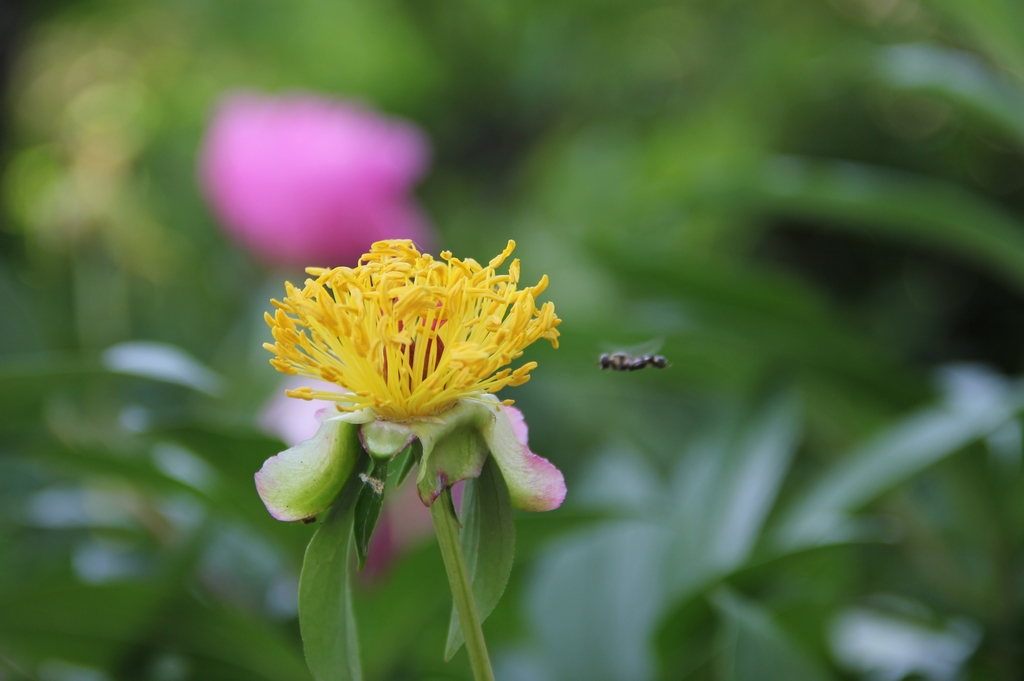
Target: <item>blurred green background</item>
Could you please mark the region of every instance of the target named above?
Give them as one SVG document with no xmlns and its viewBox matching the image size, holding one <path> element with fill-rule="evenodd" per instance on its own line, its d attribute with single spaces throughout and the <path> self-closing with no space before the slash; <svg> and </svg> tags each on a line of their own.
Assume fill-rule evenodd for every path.
<svg viewBox="0 0 1024 681">
<path fill-rule="evenodd" d="M 447 249 L 485 262 L 514 237 L 527 281 L 548 273 L 563 332 L 561 349 L 530 348 L 540 366 L 529 385 L 510 391 L 531 424 L 531 447 L 566 471 L 569 493 L 563 509 L 518 517 L 517 559 L 508 593 L 484 627 L 501 681 L 1014 680 L 1024 678 L 1024 481 L 1021 473 L 1024 342 L 1024 5 L 1016 0 L 633 0 L 450 0 L 160 0 L 0 2 L 4 94 L 0 258 L 0 678 L 50 681 L 307 680 L 295 617 L 295 583 L 310 528 L 271 520 L 256 494 L 251 474 L 283 444 L 257 430 L 255 417 L 280 384 L 264 350 L 263 309 L 298 272 L 270 272 L 228 243 L 201 198 L 195 174 L 197 150 L 214 103 L 228 89 L 304 90 L 360 99 L 423 126 L 435 146 L 433 169 L 417 192 Z M 465 653 L 441 662 L 451 598 L 433 540 L 418 544 L 356 588 L 367 679 L 469 679 Z M 600 352 L 661 337 L 672 367 L 621 375 L 596 369 Z M 125 350 L 172 352 L 132 340 L 173 345 L 181 371 L 161 376 L 125 360 Z"/>
</svg>

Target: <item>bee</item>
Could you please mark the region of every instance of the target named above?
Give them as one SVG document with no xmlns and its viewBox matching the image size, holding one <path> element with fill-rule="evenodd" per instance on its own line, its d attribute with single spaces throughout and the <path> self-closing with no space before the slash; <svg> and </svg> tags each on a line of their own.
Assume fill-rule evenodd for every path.
<svg viewBox="0 0 1024 681">
<path fill-rule="evenodd" d="M 663 341 L 660 339 L 656 339 L 631 349 L 601 354 L 598 364 L 602 370 L 625 371 L 636 371 L 648 367 L 653 367 L 661 369 L 670 366 L 665 356 L 653 354 L 660 348 Z"/>
</svg>

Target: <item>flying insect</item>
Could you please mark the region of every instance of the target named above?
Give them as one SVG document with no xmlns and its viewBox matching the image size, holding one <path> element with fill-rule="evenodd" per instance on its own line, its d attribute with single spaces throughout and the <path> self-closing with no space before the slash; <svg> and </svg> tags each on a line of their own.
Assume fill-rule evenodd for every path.
<svg viewBox="0 0 1024 681">
<path fill-rule="evenodd" d="M 663 343 L 663 339 L 655 339 L 646 343 L 628 349 L 605 353 L 599 357 L 598 364 L 602 370 L 621 371 L 635 371 L 649 367 L 662 369 L 671 366 L 664 356 L 655 354 Z"/>
</svg>

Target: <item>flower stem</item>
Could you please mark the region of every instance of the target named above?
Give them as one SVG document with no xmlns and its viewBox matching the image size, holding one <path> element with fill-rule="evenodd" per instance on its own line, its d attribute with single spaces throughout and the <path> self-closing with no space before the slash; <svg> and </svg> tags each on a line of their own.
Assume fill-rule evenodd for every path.
<svg viewBox="0 0 1024 681">
<path fill-rule="evenodd" d="M 459 539 L 459 523 L 455 513 L 450 489 L 445 489 L 431 506 L 432 519 L 438 539 L 455 606 L 464 635 L 471 668 L 476 681 L 495 681 L 489 658 L 464 557 Z"/>
</svg>

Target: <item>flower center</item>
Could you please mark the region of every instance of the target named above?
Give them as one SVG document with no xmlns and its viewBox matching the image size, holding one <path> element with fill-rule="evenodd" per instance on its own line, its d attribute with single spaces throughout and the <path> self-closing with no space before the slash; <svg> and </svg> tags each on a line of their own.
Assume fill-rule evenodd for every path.
<svg viewBox="0 0 1024 681">
<path fill-rule="evenodd" d="M 537 308 L 536 299 L 548 286 L 545 275 L 536 286 L 518 289 L 520 262 L 513 259 L 506 274 L 495 273 L 515 248 L 514 241 L 485 267 L 470 259 L 460 260 L 445 251 L 438 262 L 426 254 L 420 254 L 410 240 L 377 241 L 355 268 L 307 269 L 311 277 L 301 290 L 287 283 L 284 301 L 272 301 L 277 311 L 265 317 L 276 342 L 263 346 L 275 354 L 272 365 L 284 373 L 325 380 L 341 387 L 344 392 L 326 392 L 303 388 L 288 393 L 295 398 L 334 400 L 344 412 L 369 407 L 382 419 L 405 420 L 434 414 L 452 405 L 455 401 L 525 383 L 536 363 L 531 361 L 513 370 L 507 366 L 522 355 L 524 348 L 543 337 L 557 347 L 559 320 L 550 301 Z"/>
</svg>

